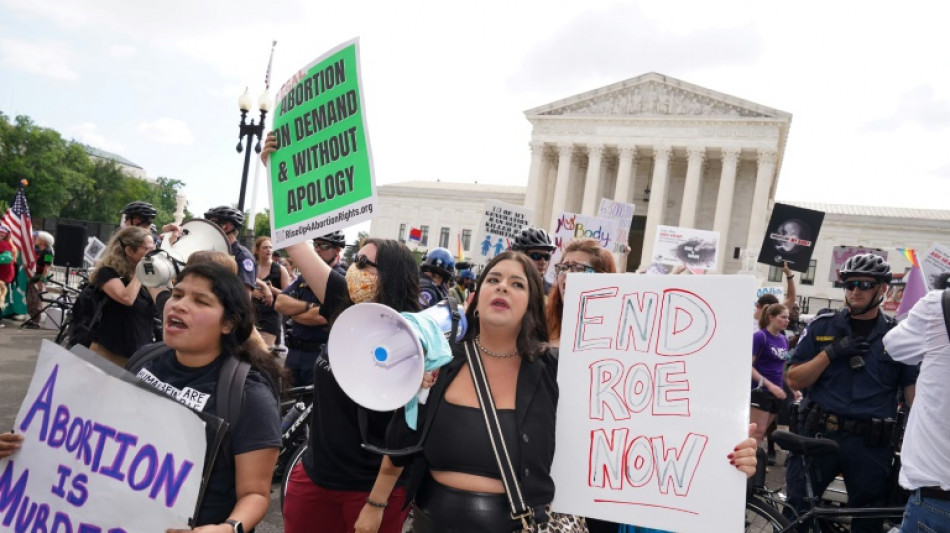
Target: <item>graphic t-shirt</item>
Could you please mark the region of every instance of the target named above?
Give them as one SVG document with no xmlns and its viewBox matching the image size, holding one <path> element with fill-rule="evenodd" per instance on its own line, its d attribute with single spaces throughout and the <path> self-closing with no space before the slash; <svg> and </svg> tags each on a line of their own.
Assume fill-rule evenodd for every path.
<svg viewBox="0 0 950 533">
<path fill-rule="evenodd" d="M 230 428 L 230 450 L 219 450 L 219 458 L 215 460 L 202 505 L 197 516 L 197 525 L 218 524 L 227 519 L 237 501 L 234 462 L 220 459 L 221 454 L 237 455 L 267 448 L 279 448 L 281 444 L 278 400 L 267 379 L 252 368 L 245 383 L 243 404 L 240 417 L 235 427 Z M 205 366 L 195 368 L 182 365 L 177 359 L 173 350 L 169 350 L 139 370 L 137 377 L 145 383 L 194 410 L 214 415 L 217 380 L 224 356 Z"/>
<path fill-rule="evenodd" d="M 784 334 L 774 335 L 763 329 L 756 332 L 753 337 L 753 356 L 755 356 L 753 367 L 766 379 L 780 387 L 783 385 L 783 373 L 788 354 L 788 341 Z M 751 386 L 753 390 L 758 387 L 758 383 L 753 381 Z"/>
</svg>

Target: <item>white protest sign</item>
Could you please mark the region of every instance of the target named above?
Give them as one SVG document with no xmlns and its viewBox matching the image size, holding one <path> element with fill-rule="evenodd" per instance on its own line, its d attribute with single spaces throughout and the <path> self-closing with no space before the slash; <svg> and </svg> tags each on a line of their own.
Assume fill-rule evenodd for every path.
<svg viewBox="0 0 950 533">
<path fill-rule="evenodd" d="M 634 204 L 628 204 L 604 198 L 601 201 L 599 209 L 599 217 L 602 218 L 618 220 L 618 233 L 611 251 L 616 254 L 626 254 L 629 237 L 629 232 L 633 219 L 635 208 Z"/>
<path fill-rule="evenodd" d="M 548 281 L 554 283 L 555 277 L 553 266 L 560 262 L 567 244 L 576 239 L 595 239 L 601 247 L 611 250 L 618 239 L 618 225 L 617 220 L 575 213 L 563 212 L 559 216 L 553 229 L 552 236 L 556 249 L 549 264 L 549 268 L 544 277 Z"/>
<path fill-rule="evenodd" d="M 205 423 L 193 412 L 178 403 L 111 376 L 59 346 L 44 339 L 31 384 L 16 419 L 15 431 L 25 437 L 21 450 L 0 462 L 0 532 L 14 531 L 101 532 L 114 533 L 160 531 L 170 528 L 188 529 L 187 520 L 193 515 L 199 494 L 206 446 Z"/>
<path fill-rule="evenodd" d="M 932 247 L 923 255 L 918 257 L 923 274 L 929 290 L 933 290 L 936 279 L 939 275 L 946 272 L 950 272 L 950 248 L 945 247 L 935 242 Z"/>
<path fill-rule="evenodd" d="M 484 266 L 493 257 L 508 249 L 514 239 L 527 224 L 528 226 L 534 212 L 530 209 L 496 200 L 487 200 L 475 235 L 474 250 L 472 258 L 475 263 Z"/>
<path fill-rule="evenodd" d="M 720 236 L 719 232 L 659 225 L 657 229 L 656 239 L 653 247 L 654 261 L 672 265 L 684 265 L 693 269 L 711 270 L 716 267 Z"/>
<path fill-rule="evenodd" d="M 726 458 L 748 434 L 750 357 L 751 345 L 746 298 L 756 292 L 752 276 L 647 276 L 628 274 L 569 274 L 567 279 L 558 373 L 560 392 L 557 417 L 556 450 L 552 471 L 557 488 L 553 506 L 556 511 L 683 533 L 718 531 L 741 531 L 743 527 L 746 478 Z"/>
</svg>

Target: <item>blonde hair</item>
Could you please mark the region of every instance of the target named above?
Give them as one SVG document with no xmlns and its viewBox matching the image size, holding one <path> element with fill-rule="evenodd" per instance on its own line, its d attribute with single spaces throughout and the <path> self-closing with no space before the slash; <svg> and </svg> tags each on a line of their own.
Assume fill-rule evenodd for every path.
<svg viewBox="0 0 950 533">
<path fill-rule="evenodd" d="M 109 267 L 118 273 L 120 277 L 125 278 L 131 274 L 132 267 L 129 262 L 125 250 L 127 246 L 136 249 L 144 245 L 146 238 L 151 236 L 149 231 L 140 227 L 130 226 L 121 229 L 112 236 L 107 244 L 102 256 L 96 263 L 97 269 L 96 274 L 101 271 L 101 267 Z"/>
<path fill-rule="evenodd" d="M 214 263 L 222 266 L 226 268 L 231 272 L 236 275 L 238 271 L 236 262 L 232 255 L 220 251 L 196 251 L 191 254 L 187 261 L 186 266 L 190 266 L 203 263 Z"/>
</svg>

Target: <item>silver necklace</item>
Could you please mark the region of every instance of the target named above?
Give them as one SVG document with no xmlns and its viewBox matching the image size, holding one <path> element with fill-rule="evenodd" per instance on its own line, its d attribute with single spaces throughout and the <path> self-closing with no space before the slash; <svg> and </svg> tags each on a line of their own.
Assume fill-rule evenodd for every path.
<svg viewBox="0 0 950 533">
<path fill-rule="evenodd" d="M 517 351 L 510 353 L 497 353 L 487 349 L 480 342 L 480 336 L 476 334 L 474 341 L 479 350 L 492 357 L 499 358 L 510 358 L 518 355 Z"/>
</svg>

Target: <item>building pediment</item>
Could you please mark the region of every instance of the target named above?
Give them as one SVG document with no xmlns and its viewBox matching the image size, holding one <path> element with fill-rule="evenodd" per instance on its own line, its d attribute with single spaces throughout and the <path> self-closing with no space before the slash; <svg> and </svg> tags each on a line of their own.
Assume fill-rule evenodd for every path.
<svg viewBox="0 0 950 533">
<path fill-rule="evenodd" d="M 547 116 L 691 116 L 777 119 L 787 121 L 791 119 L 791 114 L 735 97 L 714 91 L 657 73 L 649 73 L 631 79 L 577 95 L 526 111 L 528 118 Z"/>
</svg>

